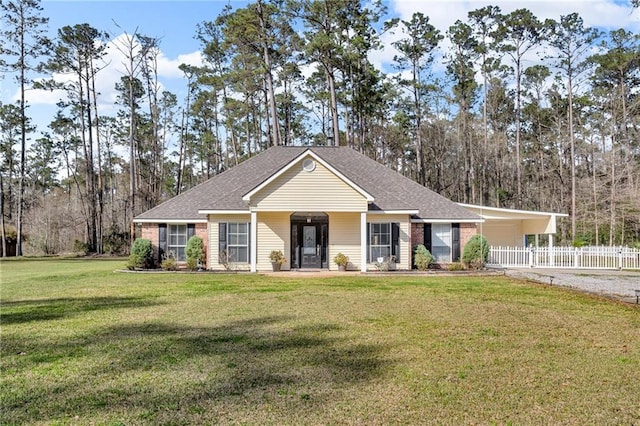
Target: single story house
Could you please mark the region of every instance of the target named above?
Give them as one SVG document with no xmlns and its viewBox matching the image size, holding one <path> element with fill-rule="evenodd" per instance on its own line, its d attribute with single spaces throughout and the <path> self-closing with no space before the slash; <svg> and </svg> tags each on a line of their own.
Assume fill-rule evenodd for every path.
<svg viewBox="0 0 640 426">
<path fill-rule="evenodd" d="M 395 257 L 397 269 L 412 269 L 412 247 L 423 243 L 434 256 L 437 263 L 446 264 L 459 260 L 466 242 L 476 233 L 486 233 L 490 244 L 522 245 L 526 234 L 554 234 L 557 214 L 499 209 L 455 203 L 348 147 L 273 147 L 136 217 L 134 221 L 142 226 L 141 236 L 152 241 L 158 262 L 165 253 L 172 252 L 179 262 L 185 260 L 185 249 L 188 238 L 195 234 L 203 238 L 207 255 L 206 268 L 210 270 L 245 270 L 254 272 L 271 270 L 270 254 L 272 250 L 281 250 L 287 260 L 281 269 L 338 269 L 331 259 L 340 252 L 349 257 L 349 269 L 362 271 L 373 270 L 378 259 Z"/>
<path fill-rule="evenodd" d="M 180 260 L 184 260 L 186 242 L 191 235 L 198 235 L 204 240 L 207 256 L 206 269 L 223 270 L 231 266 L 234 270 L 265 271 L 271 270 L 269 255 L 272 250 L 282 250 L 287 261 L 281 269 L 338 269 L 331 259 L 339 252 L 349 257 L 349 269 L 364 271 L 374 269 L 377 259 L 395 256 L 397 269 L 412 269 L 412 246 L 424 243 L 439 263 L 450 263 L 459 259 L 464 246 L 483 220 L 479 215 L 348 147 L 273 147 L 134 218 L 142 227 L 141 237 L 152 240 L 157 258 L 170 251 Z"/>
</svg>

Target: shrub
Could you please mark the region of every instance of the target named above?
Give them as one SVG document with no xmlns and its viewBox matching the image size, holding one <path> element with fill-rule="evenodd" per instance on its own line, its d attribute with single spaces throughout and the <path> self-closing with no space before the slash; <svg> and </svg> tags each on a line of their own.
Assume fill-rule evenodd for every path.
<svg viewBox="0 0 640 426">
<path fill-rule="evenodd" d="M 333 261 L 336 265 L 346 267 L 349 261 L 349 258 L 345 255 L 343 253 L 339 252 L 334 256 Z"/>
<path fill-rule="evenodd" d="M 465 246 L 463 251 L 462 262 L 468 267 L 475 269 L 481 269 L 488 260 L 489 252 L 489 247 L 487 239 L 483 235 L 477 234 L 471 237 Z"/>
<path fill-rule="evenodd" d="M 87 243 L 79 240 L 75 240 L 73 249 L 74 253 L 77 253 L 81 255 L 87 255 L 89 252 L 89 247 Z"/>
<path fill-rule="evenodd" d="M 150 239 L 139 238 L 134 241 L 131 250 L 131 252 L 127 266 L 130 269 L 140 268 L 147 269 L 153 267 L 154 263 L 153 256 L 153 249 Z"/>
<path fill-rule="evenodd" d="M 128 249 L 129 233 L 120 231 L 117 225 L 109 228 L 103 238 L 103 249 L 106 254 L 115 255 L 125 255 Z"/>
<path fill-rule="evenodd" d="M 165 255 L 164 254 L 163 259 L 161 264 L 161 268 L 166 271 L 176 271 L 177 269 L 177 262 L 175 258 L 174 253 L 170 251 Z"/>
<path fill-rule="evenodd" d="M 413 251 L 414 253 L 414 264 L 418 270 L 423 271 L 427 270 L 434 260 L 434 257 L 424 245 L 420 244 L 420 245 L 415 246 Z"/>
<path fill-rule="evenodd" d="M 280 250 L 272 250 L 269 256 L 270 260 L 272 263 L 276 263 L 281 265 L 284 263 L 286 263 L 286 259 L 282 251 Z"/>
<path fill-rule="evenodd" d="M 187 241 L 186 250 L 186 257 L 187 265 L 188 269 L 192 270 L 196 270 L 201 265 L 205 263 L 205 257 L 204 244 L 202 238 L 197 236 L 193 236 Z"/>
<path fill-rule="evenodd" d="M 461 262 L 454 262 L 450 264 L 449 264 L 447 268 L 450 271 L 461 271 L 465 269 L 465 267 L 463 263 Z"/>
</svg>

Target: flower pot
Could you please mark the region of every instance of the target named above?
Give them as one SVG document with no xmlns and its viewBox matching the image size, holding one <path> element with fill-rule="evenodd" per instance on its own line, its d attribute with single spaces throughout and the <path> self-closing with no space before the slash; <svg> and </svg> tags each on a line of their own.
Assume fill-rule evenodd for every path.
<svg viewBox="0 0 640 426">
<path fill-rule="evenodd" d="M 281 264 L 278 262 L 272 262 L 272 268 L 273 272 L 277 272 L 280 271 L 281 267 Z"/>
<path fill-rule="evenodd" d="M 340 271 L 346 271 L 346 265 L 338 265 L 339 272 Z"/>
</svg>

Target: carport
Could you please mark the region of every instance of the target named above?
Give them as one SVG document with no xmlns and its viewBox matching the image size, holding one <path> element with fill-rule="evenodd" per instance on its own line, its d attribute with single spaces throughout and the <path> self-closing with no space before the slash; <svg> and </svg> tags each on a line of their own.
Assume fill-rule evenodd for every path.
<svg viewBox="0 0 640 426">
<path fill-rule="evenodd" d="M 478 232 L 486 237 L 490 246 L 511 247 L 526 247 L 527 237 L 532 234 L 535 238 L 535 245 L 539 246 L 539 237 L 547 234 L 549 247 L 553 247 L 553 236 L 557 230 L 557 217 L 568 217 L 568 214 L 558 213 L 518 210 L 459 203 L 463 207 L 480 216 L 485 221 L 478 225 Z"/>
</svg>

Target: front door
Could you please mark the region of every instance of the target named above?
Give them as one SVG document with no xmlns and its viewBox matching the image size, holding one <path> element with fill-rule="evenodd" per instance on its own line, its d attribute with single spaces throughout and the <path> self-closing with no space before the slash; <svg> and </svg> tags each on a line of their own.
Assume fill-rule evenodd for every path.
<svg viewBox="0 0 640 426">
<path fill-rule="evenodd" d="M 298 214 L 291 215 L 291 268 L 327 268 L 328 224 L 328 216 L 324 213 L 304 214 Z"/>
<path fill-rule="evenodd" d="M 302 228 L 301 267 L 304 268 L 321 268 L 321 250 L 319 230 L 319 225 L 303 225 Z"/>
</svg>

